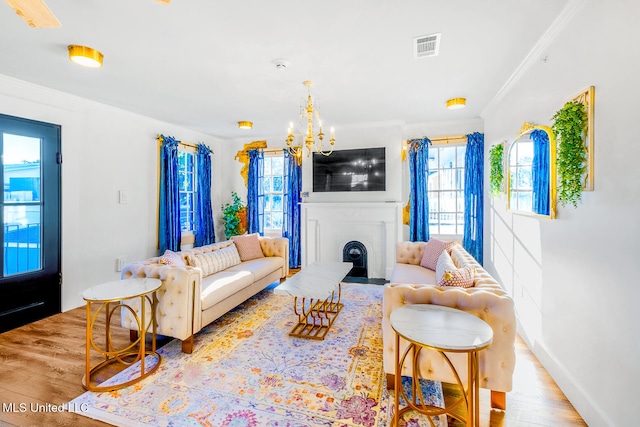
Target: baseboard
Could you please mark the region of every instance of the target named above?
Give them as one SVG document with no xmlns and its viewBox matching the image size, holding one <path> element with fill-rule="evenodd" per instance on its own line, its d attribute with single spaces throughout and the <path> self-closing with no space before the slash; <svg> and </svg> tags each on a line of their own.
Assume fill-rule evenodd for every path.
<svg viewBox="0 0 640 427">
<path fill-rule="evenodd" d="M 597 402 L 590 397 L 578 384 L 574 377 L 568 372 L 564 365 L 556 360 L 549 352 L 542 342 L 537 341 L 533 344 L 528 338 L 520 323 L 521 322 L 517 322 L 517 332 L 529 348 L 537 358 L 586 423 L 590 426 L 613 426 L 614 424 L 606 415 L 599 406 Z"/>
</svg>

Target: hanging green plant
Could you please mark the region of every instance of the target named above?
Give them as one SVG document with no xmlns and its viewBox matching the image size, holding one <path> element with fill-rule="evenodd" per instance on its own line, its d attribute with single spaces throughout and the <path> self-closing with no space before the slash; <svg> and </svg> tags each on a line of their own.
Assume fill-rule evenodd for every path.
<svg viewBox="0 0 640 427">
<path fill-rule="evenodd" d="M 238 196 L 236 192 L 231 192 L 233 201 L 231 204 L 227 204 L 222 207 L 223 217 L 225 228 L 225 234 L 227 238 L 237 235 L 243 234 L 246 230 L 247 224 L 246 206 L 242 204 L 240 197 Z"/>
<path fill-rule="evenodd" d="M 587 112 L 584 104 L 580 102 L 567 102 L 562 109 L 558 110 L 552 119 L 552 129 L 558 142 L 557 157 L 557 177 L 558 199 L 563 206 L 570 204 L 576 207 L 581 198 L 584 186 L 583 184 L 587 166 L 587 151 L 583 140 L 587 122 Z"/>
<path fill-rule="evenodd" d="M 496 145 L 490 149 L 490 194 L 494 197 L 498 197 L 502 191 L 503 182 L 504 178 L 503 161 L 504 144 L 500 144 Z"/>
</svg>

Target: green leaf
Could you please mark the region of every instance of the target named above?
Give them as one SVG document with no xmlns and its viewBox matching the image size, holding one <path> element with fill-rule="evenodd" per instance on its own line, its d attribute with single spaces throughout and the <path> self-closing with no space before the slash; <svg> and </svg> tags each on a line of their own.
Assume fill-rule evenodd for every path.
<svg viewBox="0 0 640 427">
<path fill-rule="evenodd" d="M 583 181 L 586 171 L 587 153 L 583 138 L 586 133 L 587 115 L 585 105 L 580 102 L 567 102 L 562 108 L 556 112 L 552 119 L 552 127 L 557 143 L 557 175 L 558 199 L 563 206 L 570 205 L 576 207 L 581 200 L 583 188 Z"/>
<path fill-rule="evenodd" d="M 490 153 L 490 193 L 493 197 L 497 197 L 501 192 L 502 188 L 502 184 L 504 177 L 503 164 L 503 160 L 504 144 L 499 144 L 491 148 Z"/>
</svg>

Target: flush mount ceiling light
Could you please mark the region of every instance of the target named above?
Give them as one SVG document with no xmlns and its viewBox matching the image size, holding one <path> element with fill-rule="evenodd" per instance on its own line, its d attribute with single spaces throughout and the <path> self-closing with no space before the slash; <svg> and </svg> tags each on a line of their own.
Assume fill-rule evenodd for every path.
<svg viewBox="0 0 640 427">
<path fill-rule="evenodd" d="M 74 62 L 80 65 L 94 68 L 101 67 L 103 63 L 103 54 L 100 52 L 90 47 L 83 46 L 77 45 L 68 45 L 69 59 Z"/>
<path fill-rule="evenodd" d="M 252 129 L 253 123 L 250 121 L 239 121 L 238 123 L 238 127 L 241 129 Z"/>
<path fill-rule="evenodd" d="M 453 98 L 446 101 L 446 105 L 447 109 L 460 109 L 465 107 L 466 105 L 466 98 Z"/>
</svg>

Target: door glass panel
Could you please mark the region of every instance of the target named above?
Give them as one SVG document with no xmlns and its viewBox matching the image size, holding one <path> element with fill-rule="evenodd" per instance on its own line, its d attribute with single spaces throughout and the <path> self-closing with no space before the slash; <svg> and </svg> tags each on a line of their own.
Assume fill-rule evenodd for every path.
<svg viewBox="0 0 640 427">
<path fill-rule="evenodd" d="M 5 276 L 33 271 L 41 269 L 41 164 L 40 160 L 41 142 L 40 138 L 34 138 L 8 134 L 4 134 L 2 159 L 4 171 L 4 185 L 3 234 L 4 260 L 3 271 Z"/>
</svg>

